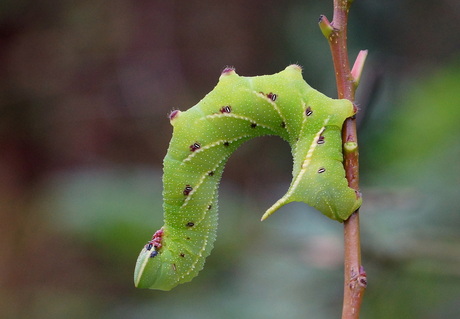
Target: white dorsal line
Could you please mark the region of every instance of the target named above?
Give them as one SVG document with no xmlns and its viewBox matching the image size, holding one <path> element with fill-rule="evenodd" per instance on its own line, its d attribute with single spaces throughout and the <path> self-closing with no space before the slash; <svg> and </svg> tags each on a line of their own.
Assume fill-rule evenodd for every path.
<svg viewBox="0 0 460 319">
<path fill-rule="evenodd" d="M 329 198 L 326 198 L 324 199 L 332 214 L 334 211 L 328 199 Z"/>
<path fill-rule="evenodd" d="M 193 194 L 197 191 L 208 175 L 210 171 L 207 171 L 203 173 L 198 181 L 193 187 L 192 191 L 189 192 L 184 202 L 181 206 L 180 208 L 182 209 L 183 208 L 186 206 L 193 196 Z M 224 157 L 216 164 L 212 170 L 214 173 L 219 166 L 226 158 L 227 157 Z"/>
<path fill-rule="evenodd" d="M 196 150 L 185 159 L 183 160 L 183 164 L 189 161 L 198 153 L 205 150 L 218 145 L 222 144 L 226 142 L 230 143 L 239 140 L 243 138 L 249 137 L 252 135 L 245 135 L 229 140 L 220 140 L 211 144 L 207 145 Z M 275 131 L 274 129 L 266 125 L 260 124 L 248 117 L 230 113 L 223 113 L 221 114 L 214 114 L 206 116 L 205 118 L 215 118 L 224 116 L 231 117 L 247 121 L 251 123 L 255 123 L 259 126 Z M 194 261 L 187 272 L 186 272 L 177 280 L 179 281 L 189 275 L 195 268 L 199 260 L 202 256 L 202 252 L 205 251 L 208 241 L 209 236 L 206 235 L 201 248 L 198 254 L 194 259 Z M 265 95 L 255 91 L 253 91 L 258 97 L 262 98 L 270 104 L 279 115 L 283 122 L 287 125 L 286 120 L 275 102 L 265 96 Z M 191 199 L 193 194 L 199 187 L 204 181 L 204 180 L 209 172 L 205 172 L 200 178 L 199 182 L 195 185 L 192 190 L 188 195 L 181 208 L 185 207 L 190 199 Z M 315 137 L 314 141 L 315 145 L 319 137 L 323 130 L 324 131 L 324 127 Z M 208 211 L 209 210 L 205 210 L 202 215 L 201 221 L 204 219 Z M 222 159 L 213 170 L 214 172 L 223 160 Z M 290 135 L 289 127 L 285 126 L 288 133 Z M 308 159 L 308 153 L 307 156 Z"/>
<path fill-rule="evenodd" d="M 303 132 L 306 125 L 307 119 L 308 118 L 307 116 L 303 116 L 301 127 L 298 137 L 303 136 Z M 297 149 L 298 143 L 292 143 L 292 147 L 294 148 L 292 154 L 293 152 L 293 157 L 295 158 L 297 153 Z M 306 104 L 304 100 L 301 100 L 302 105 L 302 109 L 305 110 L 306 108 Z"/>
<path fill-rule="evenodd" d="M 181 209 L 185 207 L 188 203 L 192 197 L 193 195 L 199 188 L 203 182 L 207 174 L 207 172 L 205 172 L 200 178 L 198 182 L 197 183 L 193 185 L 192 191 L 189 192 L 186 196 L 187 196 L 184 201 L 180 208 Z"/>
<path fill-rule="evenodd" d="M 207 207 L 212 204 L 208 204 L 203 212 L 200 217 L 200 218 L 195 221 L 194 222 L 195 225 L 199 225 L 205 218 L 207 214 L 207 213 L 211 210 L 207 209 Z"/>
<path fill-rule="evenodd" d="M 195 269 L 196 265 L 199 261 L 199 259 L 203 257 L 203 254 L 202 254 L 205 250 L 208 243 L 209 235 L 205 235 L 204 238 L 203 243 L 198 253 L 199 254 L 196 254 L 191 250 L 188 247 L 187 249 L 192 257 L 193 261 L 186 272 L 181 276 L 176 280 L 179 281 L 187 276 Z M 203 221 L 206 216 L 210 210 L 206 208 L 203 212 L 201 216 L 201 219 L 195 224 L 199 224 L 202 220 Z M 217 169 L 218 165 L 217 165 L 214 170 Z M 214 192 L 214 196 L 216 195 Z M 212 205 L 213 201 L 211 201 Z"/>
<path fill-rule="evenodd" d="M 199 261 L 199 259 L 203 257 L 202 253 L 204 252 L 208 244 L 208 240 L 209 236 L 207 234 L 204 238 L 203 243 L 200 249 L 198 254 L 191 254 L 194 258 L 193 262 L 185 273 L 176 280 L 179 281 L 187 276 L 194 270 L 196 266 Z M 239 140 L 243 138 L 249 137 L 252 135 L 245 135 L 229 140 L 220 140 L 213 143 L 205 146 L 197 150 L 188 156 L 181 164 L 181 165 L 188 161 L 190 161 L 197 152 L 206 149 L 228 142 L 230 143 Z M 197 184 L 193 188 L 185 200 L 180 209 L 184 208 L 192 198 L 193 194 L 197 191 L 208 175 L 210 171 L 205 171 L 201 176 Z M 228 157 L 226 156 L 215 165 L 212 170 L 214 173 L 221 164 Z M 199 222 L 203 221 L 206 216 L 210 210 L 206 208 L 202 214 Z M 213 202 L 211 200 L 211 205 Z M 216 186 L 217 189 L 217 183 Z"/>
<path fill-rule="evenodd" d="M 290 196 L 300 182 L 301 179 L 305 173 L 311 161 L 313 154 L 315 150 L 318 145 L 318 141 L 321 135 L 325 130 L 330 117 L 329 117 L 325 119 L 325 120 L 322 127 L 321 128 L 315 135 L 303 162 L 302 161 L 301 169 L 299 173 L 296 177 L 294 182 L 285 196 Z"/>
<path fill-rule="evenodd" d="M 271 207 L 266 211 L 262 217 L 262 220 L 266 219 L 269 216 L 280 207 L 285 204 L 294 191 L 295 191 L 303 176 L 305 174 L 310 163 L 314 152 L 317 146 L 317 142 L 319 138 L 326 128 L 326 126 L 330 118 L 330 116 L 324 120 L 323 126 L 320 129 L 315 135 L 303 162 L 302 161 L 301 169 L 293 182 L 289 188 L 288 192 Z"/>
<path fill-rule="evenodd" d="M 150 258 L 150 253 L 145 254 L 146 257 L 144 259 L 142 263 L 142 265 L 138 273 L 138 275 L 136 279 L 136 286 L 138 285 L 142 275 L 144 272 L 146 266 Z M 144 249 L 147 253 L 148 252 L 144 246 L 143 251 Z"/>
<path fill-rule="evenodd" d="M 286 119 L 281 111 L 277 105 L 275 101 L 272 100 L 266 96 L 262 93 L 256 91 L 252 91 L 257 97 L 262 98 L 269 103 L 278 114 L 280 118 L 281 118 L 290 137 L 291 137 L 291 133 L 290 128 L 287 123 Z"/>
<path fill-rule="evenodd" d="M 226 143 L 226 142 L 231 143 L 239 140 L 244 138 L 251 137 L 251 135 L 247 134 L 246 135 L 242 135 L 232 139 L 225 139 L 219 140 L 207 145 L 203 146 L 199 148 L 194 151 L 182 161 L 181 165 L 183 165 L 187 162 L 192 160 L 193 157 L 207 149 Z"/>
<path fill-rule="evenodd" d="M 273 128 L 265 124 L 262 124 L 257 121 L 252 119 L 249 117 L 244 116 L 232 113 L 216 113 L 214 114 L 208 115 L 204 118 L 202 119 L 210 119 L 224 117 L 229 117 L 239 119 L 246 121 L 250 123 L 254 123 L 261 127 L 275 131 Z"/>
<path fill-rule="evenodd" d="M 304 172 L 308 166 L 310 164 L 313 153 L 316 148 L 317 147 L 319 138 L 324 131 L 326 127 L 324 126 L 327 124 L 328 120 L 329 119 L 327 119 L 320 130 L 317 132 L 308 151 L 304 161 L 302 164 L 302 169 L 301 173 L 303 174 L 302 171 Z"/>
<path fill-rule="evenodd" d="M 210 237 L 206 235 L 204 241 L 203 239 L 203 244 L 200 250 L 200 252 L 196 256 L 193 263 L 190 265 L 189 270 L 184 273 L 184 275 L 180 276 L 180 278 L 178 280 L 185 278 L 187 276 L 195 269 L 196 265 L 201 257 L 202 257 L 202 253 L 205 249 L 208 243 L 208 237 Z"/>
<path fill-rule="evenodd" d="M 244 135 L 228 140 L 220 140 L 213 143 L 207 145 L 196 150 L 185 159 L 182 161 L 181 165 L 182 165 L 191 160 L 196 154 L 209 148 L 217 146 L 226 142 L 231 143 L 239 140 L 245 138 L 252 136 L 250 135 Z M 193 262 L 185 273 L 176 280 L 176 282 L 179 281 L 189 275 L 195 268 L 201 257 L 203 257 L 202 253 L 204 252 L 208 244 L 208 240 L 209 236 L 207 234 L 204 238 L 203 243 L 197 255 L 191 254 L 194 258 Z M 184 208 L 188 203 L 191 199 L 193 195 L 199 188 L 204 181 L 210 171 L 205 171 L 202 175 L 196 185 L 194 185 L 192 190 L 187 196 L 185 200 L 180 209 Z M 201 217 L 200 222 L 203 221 L 209 211 L 206 207 Z M 216 164 L 212 171 L 215 171 L 219 166 L 226 158 L 225 156 L 223 159 Z M 220 113 L 216 115 L 221 115 Z M 240 118 L 244 119 L 243 117 Z"/>
<path fill-rule="evenodd" d="M 263 100 L 267 102 L 268 102 L 278 114 L 280 118 L 281 118 L 284 124 L 290 138 L 291 140 L 291 132 L 285 117 L 283 115 L 281 111 L 275 102 L 266 96 L 265 94 L 255 90 L 252 90 L 251 92 L 257 96 L 259 98 L 265 99 Z M 253 82 L 253 78 L 249 77 L 247 79 L 251 88 L 253 89 L 254 87 Z M 248 89 L 245 89 L 245 91 L 249 91 Z"/>
<path fill-rule="evenodd" d="M 207 205 L 200 217 L 196 220 L 194 222 L 195 225 L 199 225 L 205 218 L 207 214 L 210 210 L 208 209 L 209 205 L 213 204 L 216 193 L 215 191 L 218 185 L 216 182 L 216 184 L 213 196 L 211 200 Z M 199 188 L 207 176 L 209 172 L 205 172 L 201 177 L 196 187 L 194 187 L 194 191 Z M 180 208 L 180 209 L 184 208 L 190 199 L 193 194 L 191 192 Z M 224 159 L 222 159 L 214 168 L 212 171 L 214 171 L 217 169 Z"/>
</svg>

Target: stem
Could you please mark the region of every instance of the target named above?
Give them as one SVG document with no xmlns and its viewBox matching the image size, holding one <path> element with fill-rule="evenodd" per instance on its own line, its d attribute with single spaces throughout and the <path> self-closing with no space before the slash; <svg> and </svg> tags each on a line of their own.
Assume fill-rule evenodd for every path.
<svg viewBox="0 0 460 319">
<path fill-rule="evenodd" d="M 328 40 L 332 56 L 336 78 L 338 97 L 347 99 L 354 103 L 356 87 L 357 88 L 367 54 L 367 51 L 361 51 L 351 72 L 350 69 L 347 46 L 347 32 L 348 14 L 352 0 L 334 0 L 334 6 L 333 19 L 330 23 L 325 16 L 321 16 L 319 21 L 320 29 Z M 361 264 L 359 217 L 359 210 L 356 210 L 344 223 L 344 296 L 342 314 L 342 319 L 358 319 L 363 296 L 367 283 L 365 270 Z M 344 166 L 349 186 L 357 191 L 359 195 L 359 169 L 356 124 L 356 120 L 354 116 L 345 121 L 342 130 L 342 138 L 344 145 Z"/>
</svg>

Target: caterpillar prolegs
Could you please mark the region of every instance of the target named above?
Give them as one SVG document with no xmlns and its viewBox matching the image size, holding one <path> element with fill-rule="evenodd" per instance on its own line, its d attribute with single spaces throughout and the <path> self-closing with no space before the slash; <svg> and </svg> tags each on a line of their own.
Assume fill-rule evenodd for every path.
<svg viewBox="0 0 460 319">
<path fill-rule="evenodd" d="M 292 65 L 277 74 L 251 77 L 238 76 L 233 68 L 228 68 L 223 71 L 216 87 L 197 104 L 185 112 L 173 111 L 169 117 L 174 128 L 172 138 L 164 163 L 164 225 L 143 248 L 138 258 L 134 275 L 136 287 L 168 290 L 195 277 L 202 268 L 216 238 L 218 185 L 227 159 L 242 143 L 257 136 L 278 135 L 290 144 L 294 161 L 292 182 L 286 194 L 267 210 L 262 219 L 267 217 L 283 205 L 295 201 L 304 202 L 314 207 L 327 216 L 341 222 L 349 217 L 361 204 L 361 196 L 348 186 L 343 165 L 341 128 L 345 119 L 354 115 L 356 111 L 351 101 L 332 99 L 313 89 L 303 80 L 301 66 Z"/>
</svg>

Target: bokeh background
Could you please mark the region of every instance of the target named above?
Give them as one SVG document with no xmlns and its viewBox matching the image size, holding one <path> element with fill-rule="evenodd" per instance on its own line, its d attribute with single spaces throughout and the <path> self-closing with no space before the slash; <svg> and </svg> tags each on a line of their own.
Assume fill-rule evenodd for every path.
<svg viewBox="0 0 460 319">
<path fill-rule="evenodd" d="M 221 183 L 219 237 L 204 269 L 196 279 L 169 292 L 134 289 L 132 274 L 139 250 L 162 223 L 161 185 L 162 163 L 172 130 L 166 115 L 173 109 L 185 110 L 199 101 L 216 83 L 222 68 L 233 65 L 241 75 L 272 74 L 292 63 L 302 64 L 306 81 L 331 96 L 337 96 L 328 46 L 316 24 L 320 13 L 332 18 L 332 0 L 288 0 L 216 1 L 102 0 L 62 1 L 1 0 L 0 11 L 0 318 L 241 318 L 340 318 L 342 295 L 342 226 L 302 204 L 289 204 L 263 223 L 258 222 L 262 213 L 286 191 L 290 180 L 291 158 L 288 145 L 276 137 L 262 138 L 247 143 L 230 159 Z M 363 255 L 369 282 L 363 305 L 362 318 L 421 319 L 460 318 L 460 87 L 460 2 L 456 0 L 356 0 L 351 10 L 349 30 L 350 55 L 354 58 L 360 49 L 369 49 L 369 56 L 358 93 L 362 191 L 365 197 L 361 212 Z"/>
</svg>

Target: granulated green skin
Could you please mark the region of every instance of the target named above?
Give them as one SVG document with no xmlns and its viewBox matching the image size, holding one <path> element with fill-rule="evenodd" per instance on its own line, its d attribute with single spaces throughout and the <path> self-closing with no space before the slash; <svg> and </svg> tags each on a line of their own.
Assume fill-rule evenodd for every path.
<svg viewBox="0 0 460 319">
<path fill-rule="evenodd" d="M 216 87 L 195 106 L 184 112 L 175 111 L 171 115 L 171 123 L 175 129 L 164 163 L 164 223 L 161 247 L 143 248 L 138 258 L 134 275 L 135 285 L 140 288 L 169 290 L 181 283 L 187 282 L 194 278 L 203 267 L 205 258 L 209 255 L 216 237 L 218 185 L 227 159 L 242 143 L 257 136 L 278 135 L 290 144 L 294 161 L 293 168 L 293 179 L 287 193 L 264 213 L 263 220 L 284 204 L 295 201 L 305 202 L 330 218 L 341 222 L 349 217 L 361 204 L 361 198 L 348 186 L 343 166 L 341 130 L 344 120 L 355 114 L 351 101 L 331 99 L 312 88 L 303 80 L 300 66 L 292 65 L 274 75 L 250 77 L 240 77 L 232 69 L 226 69 L 222 74 Z M 157 251 L 157 256 L 151 257 L 152 251 Z"/>
</svg>

